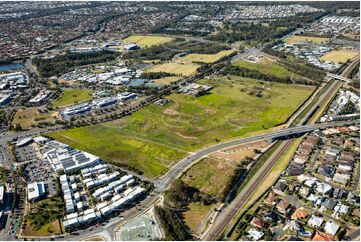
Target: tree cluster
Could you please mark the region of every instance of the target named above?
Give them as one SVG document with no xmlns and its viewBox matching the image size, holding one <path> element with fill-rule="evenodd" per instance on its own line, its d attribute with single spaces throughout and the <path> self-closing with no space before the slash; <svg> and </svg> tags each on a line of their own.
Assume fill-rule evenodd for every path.
<svg viewBox="0 0 361 242">
<path fill-rule="evenodd" d="M 257 70 L 251 70 L 246 68 L 233 65 L 230 65 L 225 68 L 224 73 L 225 74 L 235 75 L 244 77 L 273 82 L 287 83 L 291 83 L 291 81 L 289 77 L 282 78 L 271 75 L 265 74 Z"/>
<path fill-rule="evenodd" d="M 212 196 L 208 195 L 210 194 L 203 193 L 197 189 L 188 185 L 181 180 L 177 178 L 172 184 L 172 185 L 169 190 L 166 191 L 165 196 L 166 202 L 170 205 L 176 208 L 183 208 L 187 206 L 191 203 L 200 202 L 205 205 L 209 205 L 216 201 L 215 200 Z"/>
<path fill-rule="evenodd" d="M 155 210 L 155 214 L 160 222 L 161 225 L 164 230 L 165 234 L 165 240 L 176 241 L 181 241 L 190 240 L 193 238 L 192 237 L 188 231 L 187 231 L 182 223 L 177 216 L 177 215 L 173 210 L 166 208 L 158 206 L 156 206 L 154 212 Z"/>
<path fill-rule="evenodd" d="M 176 75 L 172 73 L 162 72 L 145 72 L 141 74 L 140 78 L 149 79 L 158 79 L 169 76 L 174 76 Z"/>
<path fill-rule="evenodd" d="M 185 53 L 214 54 L 219 52 L 219 51 L 231 49 L 227 46 L 222 44 L 216 44 L 204 43 L 197 41 L 184 41 L 184 39 L 179 39 L 170 43 L 160 45 L 152 46 L 151 47 L 133 51 L 128 52 L 123 55 L 123 59 L 129 59 L 152 60 L 157 60 L 166 61 L 172 59 L 176 55 L 181 53 Z"/>
<path fill-rule="evenodd" d="M 67 53 L 63 55 L 57 56 L 53 58 L 45 59 L 36 58 L 33 60 L 33 64 L 36 65 L 38 71 L 42 77 L 48 77 L 60 75 L 64 73 L 68 72 L 72 70 L 76 67 L 84 65 L 99 63 L 115 60 L 119 55 L 119 53 L 108 51 L 100 51 L 102 52 L 86 53 Z"/>
</svg>

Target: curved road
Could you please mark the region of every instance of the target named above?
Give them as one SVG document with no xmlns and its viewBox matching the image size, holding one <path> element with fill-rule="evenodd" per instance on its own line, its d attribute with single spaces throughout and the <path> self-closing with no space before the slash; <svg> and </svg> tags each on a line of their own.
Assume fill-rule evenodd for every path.
<svg viewBox="0 0 361 242">
<path fill-rule="evenodd" d="M 359 122 L 359 120 L 355 120 L 353 121 L 345 121 L 324 123 L 308 125 L 292 127 L 283 129 L 249 137 L 232 140 L 210 146 L 196 152 L 190 155 L 183 159 L 170 169 L 168 173 L 157 182 L 155 184 L 157 191 L 161 192 L 165 190 L 175 178 L 181 174 L 186 168 L 204 156 L 208 155 L 222 149 L 242 144 L 263 140 L 280 138 L 282 137 L 305 133 L 315 130 L 320 129 L 331 127 L 347 125 L 354 124 Z"/>
</svg>

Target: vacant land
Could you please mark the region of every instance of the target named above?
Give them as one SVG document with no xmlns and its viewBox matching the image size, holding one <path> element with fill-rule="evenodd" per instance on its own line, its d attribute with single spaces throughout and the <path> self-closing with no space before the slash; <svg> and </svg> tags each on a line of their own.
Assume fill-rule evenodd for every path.
<svg viewBox="0 0 361 242">
<path fill-rule="evenodd" d="M 150 46 L 162 44 L 173 40 L 175 39 L 171 37 L 161 36 L 150 36 L 136 35 L 132 35 L 134 36 L 130 36 L 123 40 L 126 42 L 132 42 L 140 46 L 145 47 L 150 47 Z"/>
<path fill-rule="evenodd" d="M 167 85 L 171 84 L 171 83 L 176 81 L 180 79 L 182 77 L 176 76 L 167 76 L 159 79 L 155 79 L 154 82 L 156 84 L 163 85 Z"/>
<path fill-rule="evenodd" d="M 151 66 L 146 69 L 145 68 L 145 72 L 164 72 L 173 74 L 178 75 L 189 76 L 194 74 L 197 72 L 197 68 L 201 66 L 200 65 L 193 63 L 184 64 L 180 63 L 167 63 L 163 64 L 160 64 Z"/>
<path fill-rule="evenodd" d="M 210 94 L 199 97 L 195 97 L 185 94 L 173 94 L 167 97 L 171 101 L 164 106 L 152 104 L 125 118 L 101 125 L 92 126 L 51 133 L 50 136 L 75 147 L 96 154 L 104 159 L 128 165 L 143 172 L 148 176 L 157 176 L 165 173 L 174 162 L 185 156 L 187 151 L 193 151 L 207 145 L 245 135 L 251 132 L 271 128 L 285 122 L 290 115 L 297 109 L 312 92 L 315 87 L 274 83 L 266 83 L 238 77 L 221 78 L 214 80 L 201 80 L 201 82 L 215 87 Z M 257 97 L 254 92 L 262 93 Z"/>
<path fill-rule="evenodd" d="M 299 77 L 298 75 L 288 70 L 274 60 L 268 57 L 263 57 L 258 63 L 254 63 L 247 61 L 243 60 L 233 63 L 237 66 L 245 68 L 252 70 L 255 70 L 265 74 L 272 75 L 278 78 L 284 78 L 291 77 L 295 78 Z"/>
<path fill-rule="evenodd" d="M 24 235 L 29 236 L 48 236 L 54 234 L 61 234 L 61 230 L 60 225 L 58 220 L 55 220 L 50 223 L 44 225 L 39 228 L 40 229 L 35 229 L 34 226 L 32 226 L 30 221 L 27 221 L 26 230 L 25 228 Z"/>
<path fill-rule="evenodd" d="M 31 208 L 29 213 L 26 217 L 26 227 L 25 234 L 29 236 L 33 235 L 42 236 L 48 236 L 54 234 L 60 234 L 62 230 L 59 221 L 60 216 L 63 212 L 63 206 L 60 196 L 55 198 L 47 199 L 34 203 L 36 204 L 31 204 Z"/>
<path fill-rule="evenodd" d="M 66 89 L 59 99 L 57 100 L 53 103 L 53 107 L 59 107 L 66 106 L 87 101 L 92 99 L 92 94 L 94 91 L 90 89 Z"/>
<path fill-rule="evenodd" d="M 232 162 L 214 158 L 204 158 L 192 167 L 182 176 L 182 180 L 189 185 L 198 189 L 202 192 L 206 193 L 213 196 L 213 197 L 220 198 L 224 192 L 227 187 L 230 178 L 231 178 L 236 167 L 239 162 Z"/>
<path fill-rule="evenodd" d="M 347 60 L 355 58 L 355 57 L 360 54 L 356 51 L 348 50 L 336 50 L 329 52 L 322 56 L 321 59 L 321 60 L 326 61 L 331 61 L 337 63 L 345 63 Z"/>
<path fill-rule="evenodd" d="M 326 43 L 329 41 L 329 38 L 323 37 L 319 37 L 303 36 L 295 35 L 286 39 L 285 42 L 288 44 L 293 44 L 301 42 L 312 42 L 317 44 Z"/>
<path fill-rule="evenodd" d="M 24 129 L 29 129 L 38 125 L 38 124 L 45 123 L 54 124 L 55 122 L 59 117 L 59 113 L 54 111 L 42 113 L 40 112 L 39 111 L 37 107 L 30 107 L 28 108 L 23 108 L 18 110 L 15 114 L 13 119 L 12 124 L 15 127 L 18 123 Z"/>
<path fill-rule="evenodd" d="M 144 138 L 132 133 L 128 132 L 120 127 L 110 125 L 101 125 L 72 129 L 60 132 L 55 132 L 48 135 L 81 150 L 85 150 L 91 153 L 99 156 L 103 159 L 128 166 L 142 172 L 149 177 L 155 177 L 164 174 L 172 164 L 186 155 L 187 153 L 172 148 L 152 140 Z"/>
<path fill-rule="evenodd" d="M 183 57 L 178 58 L 177 61 L 185 63 L 213 63 L 219 60 L 224 57 L 228 56 L 235 52 L 234 50 L 223 50 L 225 51 L 221 51 L 215 54 L 189 54 Z"/>
<path fill-rule="evenodd" d="M 198 234 L 202 228 L 205 224 L 205 219 L 207 219 L 207 215 L 211 212 L 211 209 L 215 207 L 215 204 L 209 205 L 203 205 L 199 203 L 190 203 L 188 207 L 189 210 L 183 213 L 185 223 L 192 231 Z"/>
</svg>

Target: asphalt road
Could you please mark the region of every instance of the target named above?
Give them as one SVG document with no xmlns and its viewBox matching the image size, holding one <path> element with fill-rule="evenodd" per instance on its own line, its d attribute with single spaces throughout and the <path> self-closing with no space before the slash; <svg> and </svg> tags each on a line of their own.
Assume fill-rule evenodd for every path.
<svg viewBox="0 0 361 242">
<path fill-rule="evenodd" d="M 358 120 L 353 121 L 346 121 L 336 122 L 324 123 L 287 128 L 267 133 L 244 138 L 237 139 L 217 144 L 207 147 L 192 154 L 183 159 L 174 166 L 172 167 L 170 171 L 155 184 L 159 192 L 164 191 L 176 177 L 180 175 L 187 167 L 204 156 L 208 155 L 222 149 L 242 144 L 263 140 L 269 140 L 293 135 L 298 134 L 306 133 L 314 130 L 327 128 L 330 127 L 340 126 L 354 124 L 358 122 Z"/>
</svg>

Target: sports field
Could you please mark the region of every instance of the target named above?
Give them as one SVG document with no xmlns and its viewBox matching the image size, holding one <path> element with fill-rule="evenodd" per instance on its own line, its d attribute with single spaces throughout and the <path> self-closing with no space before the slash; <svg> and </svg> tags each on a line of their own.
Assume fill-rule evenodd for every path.
<svg viewBox="0 0 361 242">
<path fill-rule="evenodd" d="M 329 38 L 323 37 L 318 37 L 304 36 L 294 35 L 292 36 L 287 38 L 285 41 L 287 44 L 293 44 L 301 42 L 312 42 L 317 44 L 326 43 L 329 41 Z"/>
<path fill-rule="evenodd" d="M 23 129 L 29 129 L 36 126 L 40 123 L 44 122 L 53 124 L 59 117 L 58 112 L 53 111 L 45 113 L 40 113 L 37 107 L 28 107 L 26 108 L 22 108 L 18 110 L 15 114 L 13 119 L 12 124 L 14 127 L 18 124 L 20 124 Z"/>
<path fill-rule="evenodd" d="M 224 57 L 228 56 L 235 52 L 234 50 L 223 50 L 225 51 L 221 51 L 216 54 L 189 54 L 183 57 L 179 57 L 177 60 L 177 61 L 185 63 L 209 63 L 213 63 L 219 60 Z"/>
<path fill-rule="evenodd" d="M 75 147 L 96 154 L 104 159 L 126 164 L 144 172 L 148 176 L 153 177 L 163 174 L 178 160 L 186 155 L 186 151 L 193 151 L 207 145 L 244 135 L 250 132 L 270 128 L 282 123 L 297 109 L 312 92 L 315 87 L 273 83 L 266 83 L 239 77 L 221 78 L 217 80 L 203 80 L 199 82 L 216 87 L 209 94 L 198 98 L 185 94 L 173 94 L 167 97 L 171 101 L 164 106 L 153 104 L 125 118 L 104 124 L 73 129 L 51 133 L 50 136 Z M 257 97 L 253 94 L 257 91 L 262 93 L 261 97 Z"/>
<path fill-rule="evenodd" d="M 154 65 L 149 67 L 144 70 L 146 72 L 164 72 L 173 74 L 178 75 L 189 76 L 194 74 L 197 72 L 197 68 L 201 66 L 200 65 L 193 63 L 184 63 L 186 64 L 178 63 L 163 63 L 165 64 L 160 64 Z"/>
<path fill-rule="evenodd" d="M 358 54 L 359 56 L 359 52 L 350 50 L 335 50 L 330 52 L 329 52 L 322 56 L 321 59 L 321 60 L 326 61 L 331 61 L 337 63 L 345 63 L 347 60 L 355 58 Z"/>
<path fill-rule="evenodd" d="M 288 70 L 274 60 L 268 57 L 263 57 L 258 63 L 254 63 L 247 61 L 243 60 L 237 61 L 233 64 L 244 68 L 245 68 L 262 72 L 263 73 L 275 76 L 279 78 L 293 77 L 295 78 L 299 77 L 298 75 Z"/>
<path fill-rule="evenodd" d="M 60 98 L 56 100 L 53 104 L 53 107 L 59 107 L 66 106 L 87 101 L 92 99 L 92 94 L 94 91 L 90 89 L 65 89 L 63 93 Z"/>
<path fill-rule="evenodd" d="M 130 36 L 123 40 L 126 42 L 132 42 L 140 46 L 144 47 L 148 47 L 161 44 L 174 40 L 175 39 L 171 37 L 161 36 L 152 36 L 136 35 L 132 35 L 134 36 Z"/>
</svg>

